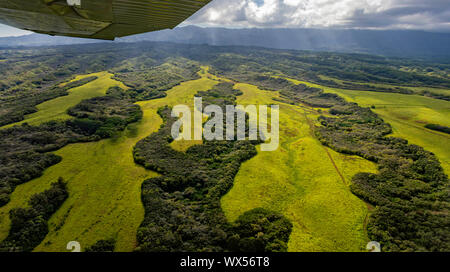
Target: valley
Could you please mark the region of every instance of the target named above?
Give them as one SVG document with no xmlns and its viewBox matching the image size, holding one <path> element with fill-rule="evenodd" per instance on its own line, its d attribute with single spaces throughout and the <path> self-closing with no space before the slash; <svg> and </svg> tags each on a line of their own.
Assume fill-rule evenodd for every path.
<svg viewBox="0 0 450 272">
<path fill-rule="evenodd" d="M 386 93 L 362 91 L 346 90 L 326 87 L 308 82 L 291 79 L 290 80 L 297 84 L 305 84 L 312 87 L 320 88 L 327 92 L 338 94 L 350 102 L 354 102 L 363 107 L 372 107 L 372 110 L 381 116 L 385 121 L 393 126 L 393 132 L 392 136 L 406 139 L 412 143 L 421 146 L 437 155 L 448 175 L 450 175 L 450 135 L 445 133 L 434 131 L 424 127 L 428 124 L 439 124 L 445 126 L 450 126 L 450 109 L 449 102 L 418 95 L 410 95 L 391 93 Z M 450 90 L 440 90 L 443 94 L 450 95 Z"/>
<path fill-rule="evenodd" d="M 233 189 L 222 199 L 222 207 L 230 220 L 234 220 L 245 211 L 260 207 L 275 209 L 290 219 L 294 226 L 289 243 L 289 251 L 296 252 L 327 251 L 362 251 L 367 243 L 367 235 L 364 228 L 364 221 L 368 212 L 367 206 L 350 192 L 348 186 L 353 175 L 362 171 L 376 172 L 376 165 L 359 157 L 343 155 L 323 146 L 314 136 L 313 127 L 319 115 L 314 108 L 306 106 L 295 106 L 283 103 L 280 106 L 280 148 L 274 152 L 264 152 L 258 151 L 258 155 L 242 165 L 241 169 L 236 178 Z M 243 95 L 239 97 L 237 102 L 242 105 L 253 104 L 261 104 L 265 105 L 274 103 L 274 98 L 280 95 L 276 92 L 259 90 L 256 86 L 245 84 L 237 84 L 236 88 L 243 91 Z"/>
<path fill-rule="evenodd" d="M 377 171 L 374 164 L 358 157 L 342 155 L 322 146 L 313 136 L 309 122 L 316 120 L 319 115 L 313 108 L 281 104 L 281 148 L 274 154 L 270 152 L 261 152 L 253 159 L 245 163 L 236 178 L 234 187 L 222 200 L 223 209 L 231 222 L 248 210 L 261 207 L 275 208 L 295 223 L 289 246 L 289 251 L 359 251 L 364 249 L 367 238 L 364 228 L 364 221 L 368 213 L 367 206 L 350 192 L 348 186 L 352 176 L 360 171 Z M 219 82 L 203 68 L 200 79 L 183 83 L 167 92 L 167 97 L 138 103 L 144 113 L 143 119 L 112 138 L 92 143 L 72 144 L 54 153 L 63 158 L 62 162 L 47 169 L 42 177 L 17 187 L 11 198 L 11 202 L 0 209 L 2 234 L 6 234 L 9 226 L 8 211 L 15 207 L 24 206 L 27 199 L 46 188 L 60 176 L 68 182 L 69 198 L 49 222 L 51 232 L 35 251 L 64 251 L 67 241 L 75 240 L 84 245 L 94 244 L 98 239 L 117 239 L 116 251 L 129 251 L 134 249 L 137 228 L 143 217 L 142 205 L 139 200 L 141 181 L 158 175 L 135 164 L 132 157 L 132 149 L 139 140 L 155 131 L 161 124 L 161 119 L 156 113 L 159 107 L 181 104 L 191 105 L 197 91 L 209 89 Z M 66 96 L 38 105 L 39 111 L 22 122 L 44 122 L 63 117 L 66 110 L 74 104 L 72 96 Z M 241 105 L 274 103 L 273 98 L 279 96 L 276 92 L 259 90 L 256 86 L 238 83 L 235 87 L 244 93 L 236 102 Z M 121 84 L 113 80 L 106 81 L 100 76 L 98 80 L 69 91 L 73 95 L 84 95 L 85 100 L 95 95 L 105 94 L 107 89 Z M 186 150 L 188 142 L 173 142 L 174 149 Z M 111 78 L 105 72 L 85 76 L 102 75 Z M 259 171 L 262 164 L 265 172 Z M 101 92 L 91 92 L 95 89 Z"/>
<path fill-rule="evenodd" d="M 25 206 L 26 202 L 31 196 L 44 190 L 59 177 L 63 177 L 68 183 L 69 198 L 55 215 L 50 220 L 50 233 L 35 251 L 66 251 L 66 244 L 70 241 L 78 241 L 83 245 L 90 246 L 99 240 L 113 238 L 117 240 L 116 251 L 132 251 L 136 245 L 136 231 L 143 218 L 143 209 L 140 199 L 140 190 L 141 184 L 145 179 L 156 176 L 154 172 L 148 171 L 134 163 L 132 152 L 134 145 L 140 140 L 155 131 L 161 124 L 161 120 L 156 111 L 160 106 L 187 103 L 192 103 L 194 94 L 198 91 L 210 89 L 216 82 L 205 77 L 195 81 L 187 82 L 169 91 L 167 98 L 138 103 L 144 111 L 144 118 L 139 122 L 131 125 L 123 132 L 110 139 L 90 143 L 72 144 L 54 153 L 63 158 L 62 162 L 47 169 L 41 177 L 18 187 L 12 195 L 10 204 L 0 208 L 0 240 L 4 239 L 9 230 L 9 222 L 8 213 L 12 208 Z M 65 112 L 64 107 L 53 107 L 54 113 L 47 110 L 43 112 L 38 111 L 35 115 L 42 122 L 49 121 L 60 112 Z M 121 84 L 116 81 L 105 81 L 100 78 L 91 84 L 104 93 L 108 88 Z M 92 86 L 86 85 L 77 90 L 72 90 L 72 94 L 84 90 L 92 96 Z M 65 97 L 57 99 L 69 106 L 70 101 L 63 101 Z M 51 100 L 45 104 L 53 104 Z"/>
</svg>

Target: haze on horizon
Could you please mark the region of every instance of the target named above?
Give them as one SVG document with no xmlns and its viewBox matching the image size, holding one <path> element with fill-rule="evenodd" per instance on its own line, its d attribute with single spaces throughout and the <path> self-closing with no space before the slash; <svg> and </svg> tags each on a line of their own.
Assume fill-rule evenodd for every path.
<svg viewBox="0 0 450 272">
<path fill-rule="evenodd" d="M 319 28 L 376 29 L 384 30 L 391 29 L 420 30 L 440 32 L 450 32 L 450 5 L 448 0 L 214 0 L 184 23 L 182 25 L 194 25 L 206 27 L 218 27 L 241 28 L 255 27 L 264 28 Z M 30 32 L 3 25 L 0 25 L 0 37 L 25 35 Z"/>
</svg>

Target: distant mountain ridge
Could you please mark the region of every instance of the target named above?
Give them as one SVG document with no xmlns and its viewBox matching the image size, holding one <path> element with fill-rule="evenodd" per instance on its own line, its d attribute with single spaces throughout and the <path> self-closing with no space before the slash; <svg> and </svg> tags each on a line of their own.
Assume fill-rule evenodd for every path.
<svg viewBox="0 0 450 272">
<path fill-rule="evenodd" d="M 396 30 L 383 31 L 379 30 L 336 30 L 314 29 L 259 29 L 255 28 L 249 29 L 205 28 L 193 26 L 186 26 L 173 29 L 142 34 L 118 39 L 114 42 L 160 41 L 193 44 L 204 44 L 224 46 L 230 45 L 245 46 L 257 46 L 278 49 L 288 49 L 356 53 L 362 53 L 398 57 L 423 58 L 446 61 L 450 61 L 450 33 L 437 33 L 421 31 Z M 103 41 L 62 37 L 55 37 L 38 34 L 31 34 L 26 36 L 0 38 L 0 47 L 35 46 L 42 46 L 76 44 L 103 42 Z"/>
</svg>

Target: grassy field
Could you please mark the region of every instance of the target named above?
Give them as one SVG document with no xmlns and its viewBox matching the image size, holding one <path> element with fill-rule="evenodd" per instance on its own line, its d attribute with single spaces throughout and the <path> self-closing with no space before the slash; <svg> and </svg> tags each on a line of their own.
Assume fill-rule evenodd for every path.
<svg viewBox="0 0 450 272">
<path fill-rule="evenodd" d="M 93 76 L 97 76 L 98 79 L 79 87 L 68 90 L 69 95 L 56 98 L 42 103 L 37 106 L 38 111 L 32 114 L 26 115 L 23 121 L 5 126 L 5 128 L 20 124 L 25 122 L 31 125 L 37 125 L 50 120 L 64 120 L 72 118 L 66 113 L 68 109 L 78 104 L 83 100 L 106 95 L 107 90 L 111 87 L 118 86 L 124 89 L 128 88 L 120 82 L 116 81 L 111 78 L 113 75 L 107 72 L 100 72 L 92 74 L 77 76 L 73 81 L 80 80 L 87 77 Z"/>
<path fill-rule="evenodd" d="M 260 206 L 281 212 L 292 221 L 294 228 L 289 243 L 289 251 L 363 251 L 368 240 L 363 226 L 368 213 L 367 205 L 351 193 L 348 187 L 351 177 L 359 171 L 376 172 L 376 165 L 358 157 L 339 154 L 325 147 L 314 137 L 311 129 L 318 116 L 316 110 L 303 106 L 296 106 L 280 103 L 280 148 L 274 152 L 258 152 L 257 156 L 243 164 L 232 189 L 222 200 L 222 206 L 229 220 L 233 221 L 244 212 Z M 117 251 L 132 251 L 136 244 L 136 231 L 143 218 L 144 212 L 140 199 L 140 185 L 145 179 L 156 176 L 155 172 L 148 171 L 133 163 L 132 148 L 140 140 L 158 129 L 162 122 L 157 113 L 158 108 L 167 105 L 185 104 L 192 107 L 194 94 L 202 90 L 207 90 L 218 83 L 218 79 L 208 74 L 206 67 L 201 73 L 202 79 L 186 82 L 168 91 L 165 98 L 138 103 L 144 111 L 144 117 L 140 122 L 130 125 L 127 130 L 113 138 L 97 142 L 70 145 L 54 153 L 64 157 L 62 162 L 46 170 L 42 177 L 17 187 L 8 205 L 0 209 L 0 240 L 6 237 L 9 229 L 9 210 L 16 207 L 23 207 L 31 196 L 48 188 L 59 177 L 63 177 L 68 183 L 70 197 L 50 220 L 50 233 L 35 251 L 64 251 L 68 241 L 79 241 L 84 248 L 100 239 L 117 238 Z M 278 92 L 263 91 L 254 86 L 238 83 L 235 87 L 243 91 L 244 95 L 238 97 L 238 104 L 272 104 L 275 97 L 279 96 Z M 73 89 L 69 93 L 84 92 L 94 96 L 103 95 L 107 88 L 121 84 L 111 79 L 106 72 L 103 77 L 81 87 Z M 53 107 L 53 112 L 41 110 L 33 116 L 38 123 L 65 116 L 65 110 L 74 104 L 73 96 L 57 98 L 60 107 Z M 171 145 L 178 150 L 184 150 L 197 142 L 179 141 Z M 348 100 L 352 98 L 342 93 Z M 92 94 L 85 88 L 97 94 Z M 65 104 L 63 98 L 68 99 Z"/>
<path fill-rule="evenodd" d="M 300 81 L 292 80 L 295 83 L 303 83 L 307 85 L 324 89 L 327 92 L 336 93 L 340 95 L 348 101 L 355 102 L 364 107 L 368 107 L 375 106 L 374 111 L 382 117 L 385 121 L 393 126 L 394 136 L 406 139 L 411 143 L 421 146 L 430 151 L 436 154 L 445 170 L 450 176 L 450 135 L 443 133 L 427 129 L 424 126 L 431 123 L 450 127 L 450 102 L 426 97 L 418 95 L 409 95 L 390 93 L 359 91 L 345 90 L 325 87 L 318 85 Z"/>
<path fill-rule="evenodd" d="M 450 95 L 450 90 L 448 89 L 437 88 L 427 87 L 419 87 L 403 86 L 399 86 L 390 84 L 370 83 L 353 82 L 345 81 L 321 75 L 319 77 L 322 79 L 327 80 L 331 80 L 336 82 L 340 84 L 349 83 L 355 83 L 361 85 L 367 85 L 377 87 L 388 88 L 392 88 L 399 87 L 403 89 L 407 89 L 414 92 L 415 93 L 420 94 L 424 91 L 427 91 L 431 93 L 445 95 Z"/>
<path fill-rule="evenodd" d="M 246 211 L 259 207 L 263 207 L 281 212 L 291 220 L 294 226 L 293 232 L 290 238 L 289 251 L 358 251 L 363 250 L 367 243 L 367 239 L 364 228 L 364 222 L 368 212 L 367 206 L 349 191 L 348 185 L 352 176 L 361 171 L 373 172 L 377 170 L 375 165 L 358 157 L 342 155 L 322 146 L 319 141 L 312 136 L 311 125 L 316 119 L 318 115 L 311 108 L 280 104 L 280 148 L 274 152 L 259 152 L 256 157 L 243 164 L 232 189 L 222 200 L 222 206 L 228 218 L 232 221 Z M 236 87 L 245 93 L 237 99 L 239 104 L 274 104 L 273 98 L 278 96 L 278 92 L 263 91 L 254 86 L 246 84 L 237 84 Z"/>
<path fill-rule="evenodd" d="M 0 240 L 4 239 L 8 232 L 10 224 L 8 214 L 9 210 L 16 207 L 23 207 L 32 195 L 44 191 L 59 177 L 63 177 L 68 182 L 69 198 L 53 217 L 49 221 L 50 233 L 34 251 L 65 251 L 66 245 L 69 241 L 79 241 L 83 247 L 88 246 L 101 239 L 116 238 L 117 242 L 116 251 L 132 251 L 136 244 L 136 231 L 143 219 L 144 211 L 140 198 L 141 183 L 147 178 L 156 176 L 156 173 L 144 169 L 134 163 L 132 155 L 132 149 L 137 142 L 157 130 L 163 122 L 157 114 L 157 108 L 166 105 L 184 104 L 192 105 L 194 94 L 202 90 L 208 90 L 218 82 L 207 78 L 207 73 L 203 71 L 201 79 L 183 83 L 167 92 L 168 96 L 165 98 L 138 103 L 144 111 L 144 117 L 140 122 L 131 125 L 122 133 L 115 138 L 92 143 L 72 144 L 54 153 L 63 157 L 62 162 L 46 170 L 43 176 L 39 178 L 17 187 L 11 198 L 11 202 L 0 209 Z M 100 78 L 95 81 L 82 87 L 88 88 L 97 93 L 104 91 L 90 89 L 92 84 L 103 90 L 121 83 L 111 80 L 104 81 Z M 49 120 L 56 116 L 60 116 L 60 108 L 54 108 L 55 112 L 36 117 L 43 121 Z M 67 109 L 75 100 L 69 99 L 66 104 L 60 101 L 62 107 Z"/>
</svg>

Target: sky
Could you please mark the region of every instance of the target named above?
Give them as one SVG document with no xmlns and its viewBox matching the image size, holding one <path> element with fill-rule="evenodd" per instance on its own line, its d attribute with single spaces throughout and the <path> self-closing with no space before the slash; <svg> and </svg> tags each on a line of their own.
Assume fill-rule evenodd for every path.
<svg viewBox="0 0 450 272">
<path fill-rule="evenodd" d="M 450 0 L 214 0 L 182 25 L 196 25 L 208 27 L 222 27 L 239 28 L 252 27 L 275 28 L 346 28 L 369 29 L 408 29 L 450 32 Z M 0 25 L 0 36 L 22 35 L 28 32 Z"/>
<path fill-rule="evenodd" d="M 188 20 L 188 24 L 197 24 L 207 26 L 245 27 L 264 27 L 271 28 L 278 27 L 301 28 L 354 28 L 377 29 L 414 29 L 440 31 L 450 31 L 450 0 L 213 0 L 210 4 Z"/>
</svg>

